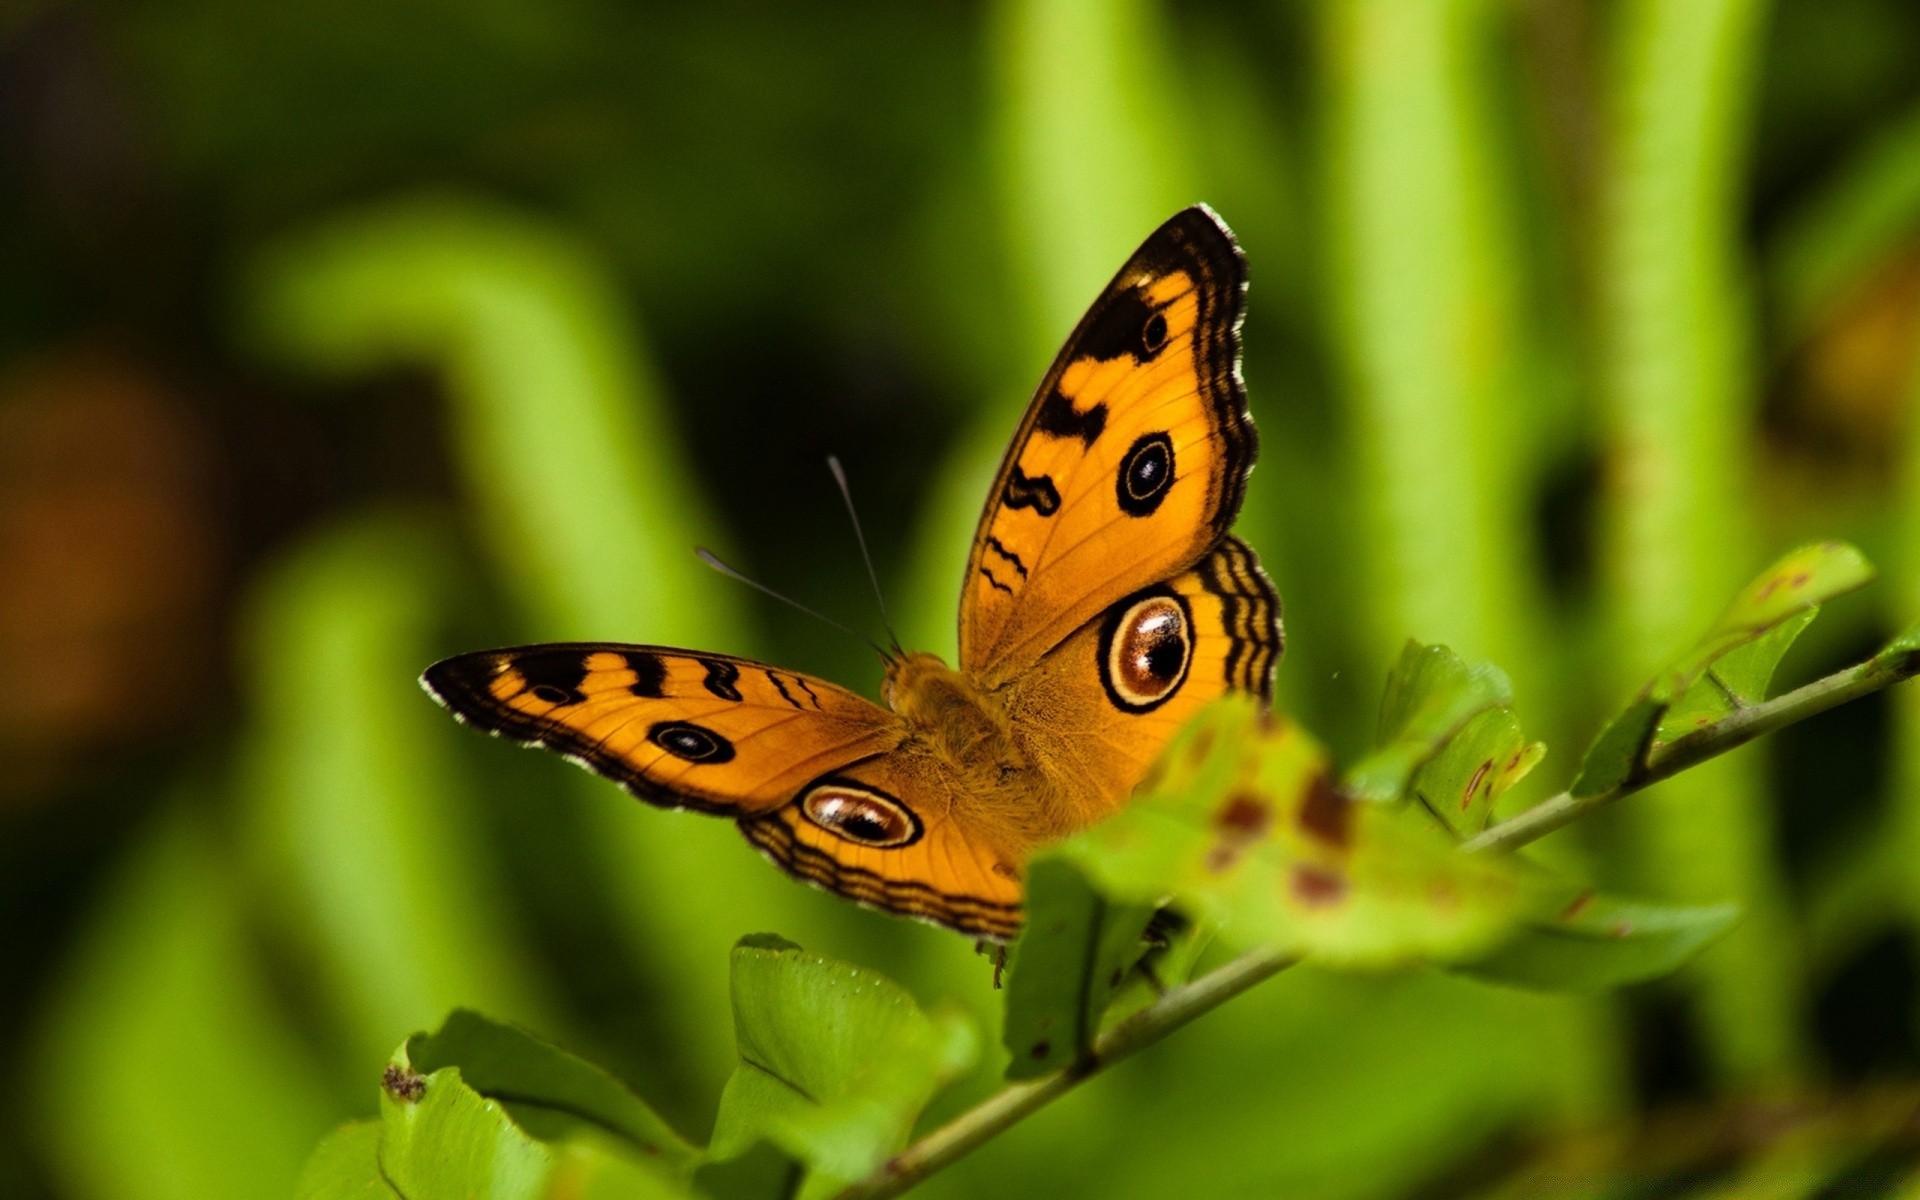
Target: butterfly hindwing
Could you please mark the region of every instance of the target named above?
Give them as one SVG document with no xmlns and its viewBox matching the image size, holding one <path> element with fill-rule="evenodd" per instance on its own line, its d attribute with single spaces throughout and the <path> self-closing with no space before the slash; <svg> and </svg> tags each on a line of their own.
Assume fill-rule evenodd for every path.
<svg viewBox="0 0 1920 1200">
<path fill-rule="evenodd" d="M 825 775 L 783 808 L 740 823 L 747 840 L 789 873 L 870 906 L 931 921 L 979 937 L 1009 939 L 1017 932 L 1021 918 L 1023 855 L 1015 845 L 999 843 L 989 823 L 965 819 L 970 808 L 945 763 L 910 746 Z M 869 813 L 868 838 L 856 840 L 844 820 L 833 820 L 831 810 L 854 806 Z M 888 829 L 889 810 L 898 808 L 906 819 Z"/>
<path fill-rule="evenodd" d="M 1238 509 L 1257 444 L 1239 374 L 1239 329 L 1246 276 L 1244 260 L 1228 229 L 1208 209 L 1198 206 L 1177 213 L 1143 243 L 1091 307 L 1048 371 L 1004 459 L 981 518 L 967 570 L 960 617 L 960 668 L 993 687 L 1010 681 L 1114 601 L 1189 568 L 1226 533 Z"/>
<path fill-rule="evenodd" d="M 426 689 L 463 721 L 510 739 L 556 750 L 651 803 L 743 817 L 769 811 L 791 800 L 806 783 L 826 771 L 893 748 L 904 734 L 897 716 L 836 684 L 743 659 L 660 647 L 598 643 L 553 643 L 464 654 L 435 664 L 421 676 Z"/>
<path fill-rule="evenodd" d="M 1087 794 L 1106 806 L 1082 813 L 1090 821 L 1124 802 L 1144 772 L 1188 719 L 1207 703 L 1232 690 L 1270 700 L 1272 673 L 1283 648 L 1279 598 L 1248 546 L 1229 535 L 1190 570 L 1122 598 L 1069 637 L 1010 686 L 1009 712 L 1040 741 L 1059 772 L 1085 782 Z"/>
</svg>

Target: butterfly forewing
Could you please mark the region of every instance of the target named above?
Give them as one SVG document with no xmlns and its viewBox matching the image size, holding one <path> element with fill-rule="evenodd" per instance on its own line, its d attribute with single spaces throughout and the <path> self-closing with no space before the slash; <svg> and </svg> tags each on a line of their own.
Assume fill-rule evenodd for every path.
<svg viewBox="0 0 1920 1200">
<path fill-rule="evenodd" d="M 1237 366 L 1246 265 L 1230 233 L 1208 209 L 1196 206 L 1177 214 L 1147 239 L 1098 298 L 1048 371 L 1004 459 L 982 515 L 967 570 L 960 617 L 961 668 L 990 685 L 1007 683 L 1116 600 L 1192 566 L 1225 534 L 1238 510 L 1257 444 Z"/>
<path fill-rule="evenodd" d="M 790 801 L 815 775 L 896 747 L 904 734 L 897 716 L 836 684 L 742 659 L 658 647 L 597 643 L 554 643 L 471 653 L 438 662 L 421 677 L 427 690 L 464 721 L 516 741 L 557 750 L 651 803 L 742 817 L 769 811 Z"/>
</svg>

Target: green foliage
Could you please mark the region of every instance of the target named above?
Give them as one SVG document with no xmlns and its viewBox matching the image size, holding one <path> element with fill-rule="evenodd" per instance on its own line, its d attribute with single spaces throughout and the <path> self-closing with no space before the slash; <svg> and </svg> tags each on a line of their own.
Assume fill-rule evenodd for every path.
<svg viewBox="0 0 1920 1200">
<path fill-rule="evenodd" d="M 1598 795 L 1618 788 L 1646 768 L 1651 754 L 1659 747 L 1763 699 L 1776 666 L 1825 601 L 1859 588 L 1872 578 L 1872 569 L 1857 549 L 1839 542 L 1822 542 L 1789 553 L 1747 585 L 1696 644 L 1647 683 L 1625 709 L 1608 722 L 1585 755 L 1571 791 L 1576 795 Z"/>
<path fill-rule="evenodd" d="M 1348 771 L 1342 787 L 1357 799 L 1379 801 L 1416 797 L 1444 824 L 1458 832 L 1483 826 L 1491 816 L 1493 801 L 1532 769 L 1546 752 L 1543 744 L 1526 742 L 1512 708 L 1512 688 L 1505 673 L 1490 663 L 1467 663 L 1446 646 L 1428 646 L 1409 639 L 1389 676 L 1382 705 L 1377 749 Z"/>
<path fill-rule="evenodd" d="M 322 1142 L 308 1162 L 296 1194 L 302 1200 L 402 1197 L 491 1197 L 503 1200 L 541 1200 L 578 1197 L 600 1200 L 669 1200 L 690 1195 L 684 1182 L 698 1156 L 643 1103 L 602 1071 L 518 1030 L 465 1011 L 455 1011 L 436 1033 L 415 1035 L 390 1059 L 380 1080 L 380 1118 L 347 1125 Z"/>
<path fill-rule="evenodd" d="M 740 1062 L 723 1092 L 707 1158 L 720 1163 L 742 1157 L 764 1141 L 806 1173 L 802 1196 L 826 1195 L 873 1170 L 906 1143 L 915 1120 L 936 1089 L 968 1066 L 976 1049 L 970 1027 L 958 1016 L 926 1017 L 901 987 L 876 973 L 806 952 L 779 938 L 763 935 L 743 939 L 733 952 L 733 1013 Z"/>
<path fill-rule="evenodd" d="M 1242 698 L 1227 698 L 1194 718 L 1123 811 L 1040 856 L 1071 863 L 1112 901 L 1147 905 L 1165 900 L 1220 930 L 1227 941 L 1340 964 L 1378 966 L 1475 954 L 1499 939 L 1527 903 L 1528 882 L 1504 860 L 1460 855 L 1424 813 L 1404 807 L 1356 802 L 1333 783 L 1323 751 L 1297 723 L 1272 719 Z"/>
<path fill-rule="evenodd" d="M 456 1067 L 468 1088 L 503 1102 L 517 1123 L 553 1140 L 594 1128 L 629 1144 L 640 1155 L 673 1171 L 690 1168 L 697 1153 L 634 1095 L 605 1072 L 523 1032 L 467 1010 L 455 1010 L 435 1033 L 412 1037 L 404 1047 L 405 1069 L 429 1075 L 445 1067 Z"/>
<path fill-rule="evenodd" d="M 1111 902 L 1091 885 L 1076 867 L 1063 859 L 1045 857 L 1033 863 L 1026 880 L 1028 919 L 1011 951 L 1002 1041 L 1010 1057 L 1006 1076 L 1013 1080 L 1036 1078 L 1085 1060 L 1110 1004 L 1148 948 L 1141 938 L 1154 914 L 1152 904 Z"/>
<path fill-rule="evenodd" d="M 349 1197 L 496 1198 L 500 1200 L 666 1200 L 695 1194 L 749 1200 L 830 1195 L 872 1171 L 901 1147 L 934 1091 L 967 1067 L 976 1049 L 971 1030 L 958 1016 L 926 1017 L 899 986 L 876 973 L 807 952 L 770 934 L 743 938 L 734 950 L 732 995 L 739 1064 L 723 1092 L 710 1144 L 703 1152 L 686 1143 L 645 1103 L 601 1069 L 517 1029 L 458 1010 L 435 1033 L 414 1035 L 390 1060 L 381 1078 L 380 1119 L 349 1124 L 323 1140 L 307 1163 L 297 1194 L 303 1200 L 345 1200 Z"/>
<path fill-rule="evenodd" d="M 1584 892 L 1549 920 L 1530 920 L 1490 955 L 1460 967 L 1467 973 L 1500 982 L 1548 990 L 1595 991 L 1658 978 L 1676 971 L 1732 927 L 1740 915 L 1737 905 L 1685 906 L 1651 904 Z"/>
<path fill-rule="evenodd" d="M 1195 714 L 1117 814 L 1041 853 L 1029 867 L 1026 923 L 1014 947 L 1002 1029 L 1010 1081 L 1072 1082 L 1137 1044 L 1297 960 L 1343 969 L 1437 964 L 1480 979 L 1537 990 L 1593 993 L 1671 974 L 1733 928 L 1739 908 L 1638 902 L 1574 887 L 1526 860 L 1464 848 L 1435 795 L 1476 819 L 1543 751 L 1522 736 L 1504 674 L 1440 647 L 1408 642 L 1386 685 L 1378 749 L 1339 786 L 1324 752 L 1301 728 L 1243 696 L 1227 696 Z M 887 1193 L 955 1154 L 967 1144 L 900 1158 L 934 1093 L 966 1070 L 976 1053 L 971 1027 L 957 1016 L 929 1017 L 891 979 L 758 934 L 734 946 L 731 994 L 738 1063 L 722 1094 L 710 1144 L 699 1152 L 608 1074 L 513 1029 L 462 1010 L 433 1034 L 412 1037 L 386 1067 L 378 1125 L 349 1124 L 314 1151 L 299 1193 L 310 1200 L 363 1196 L 638 1197 L 703 1195 L 729 1200 Z M 1824 600 L 1867 581 L 1871 570 L 1852 548 L 1826 542 L 1788 555 L 1741 593 L 1698 645 L 1645 690 L 1640 703 L 1654 714 L 1628 727 L 1640 741 L 1633 771 L 1652 769 L 1660 713 L 1706 713 L 1683 737 L 1717 752 L 1742 739 L 1716 731 L 1720 718 L 1761 704 L 1776 663 Z M 1182 983 L 1198 934 L 1176 953 L 1175 991 L 1111 1020 L 1135 974 L 1162 990 L 1148 933 L 1158 912 L 1177 913 L 1246 952 L 1192 983 Z M 1798 716 L 1855 687 L 1882 686 L 1920 671 L 1920 625 L 1858 667 L 1807 686 Z M 984 1137 L 1015 1118 L 1010 1107 L 974 1122 Z M 1575 805 L 1593 795 L 1574 789 L 1540 807 Z"/>
</svg>

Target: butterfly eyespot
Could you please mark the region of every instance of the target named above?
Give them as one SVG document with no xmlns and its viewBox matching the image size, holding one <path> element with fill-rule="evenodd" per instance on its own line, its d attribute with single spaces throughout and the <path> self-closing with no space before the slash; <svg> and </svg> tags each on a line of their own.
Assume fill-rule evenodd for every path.
<svg viewBox="0 0 1920 1200">
<path fill-rule="evenodd" d="M 724 763 L 734 759 L 734 747 L 728 739 L 705 727 L 688 722 L 675 721 L 655 723 L 648 732 L 649 741 L 674 757 L 690 762 L 708 764 Z"/>
<path fill-rule="evenodd" d="M 537 699 L 545 703 L 556 706 L 565 706 L 575 701 L 575 694 L 550 684 L 538 684 L 531 688 L 531 694 Z"/>
<path fill-rule="evenodd" d="M 849 841 L 876 848 L 898 848 L 918 840 L 922 831 L 918 819 L 894 798 L 871 788 L 838 779 L 814 784 L 803 796 L 800 803 L 802 813 L 814 824 Z"/>
<path fill-rule="evenodd" d="M 1160 506 L 1175 477 L 1174 451 L 1170 437 L 1163 431 L 1143 435 L 1137 439 L 1122 460 L 1116 483 L 1119 507 L 1130 516 L 1140 517 L 1150 515 Z"/>
<path fill-rule="evenodd" d="M 1155 355 L 1165 346 L 1168 335 L 1168 325 L 1164 315 L 1157 312 L 1148 318 L 1142 330 L 1142 345 L 1147 357 Z"/>
<path fill-rule="evenodd" d="M 1117 604 L 1105 624 L 1099 646 L 1099 666 L 1102 682 L 1111 701 L 1124 712 L 1141 713 L 1155 709 L 1176 694 L 1187 676 L 1191 660 L 1191 619 L 1180 596 L 1167 590 L 1157 590 Z"/>
</svg>

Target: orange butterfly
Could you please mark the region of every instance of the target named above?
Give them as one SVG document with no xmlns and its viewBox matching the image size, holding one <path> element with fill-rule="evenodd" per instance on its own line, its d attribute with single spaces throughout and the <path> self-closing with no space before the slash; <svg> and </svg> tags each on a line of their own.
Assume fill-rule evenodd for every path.
<svg viewBox="0 0 1920 1200">
<path fill-rule="evenodd" d="M 1278 598 L 1249 547 L 1229 534 L 1257 448 L 1238 365 L 1246 264 L 1229 230 L 1205 206 L 1177 213 L 1149 237 L 1092 305 L 1049 370 L 1003 460 L 974 538 L 960 610 L 960 670 L 927 653 L 888 655 L 882 692 L 886 709 L 829 682 L 734 657 L 661 647 L 604 643 L 545 644 L 464 654 L 432 665 L 421 682 L 456 717 L 501 736 L 555 750 L 659 806 L 692 808 L 738 820 L 747 839 L 791 874 L 862 903 L 988 938 L 1011 939 L 1020 925 L 1023 866 L 1035 847 L 1090 824 L 1120 806 L 1185 718 L 1230 690 L 1267 697 L 1282 642 Z"/>
</svg>

